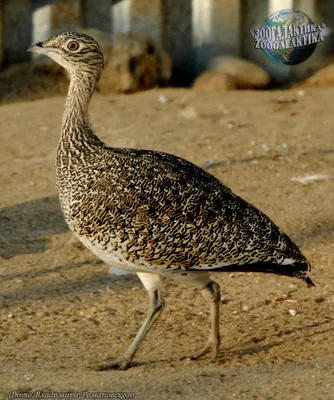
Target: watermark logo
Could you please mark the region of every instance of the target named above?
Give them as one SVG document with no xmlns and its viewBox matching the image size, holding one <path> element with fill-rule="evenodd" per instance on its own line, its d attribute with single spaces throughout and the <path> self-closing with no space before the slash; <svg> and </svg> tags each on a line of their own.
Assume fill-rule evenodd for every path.
<svg viewBox="0 0 334 400">
<path fill-rule="evenodd" d="M 251 33 L 255 41 L 255 48 L 264 50 L 267 55 L 274 61 L 280 64 L 287 65 L 295 65 L 303 62 L 311 56 L 315 49 L 318 43 L 324 41 L 323 31 L 327 26 L 324 24 L 317 25 L 313 23 L 312 19 L 302 12 L 290 9 L 285 9 L 277 12 L 270 16 L 261 29 L 251 29 Z"/>
</svg>

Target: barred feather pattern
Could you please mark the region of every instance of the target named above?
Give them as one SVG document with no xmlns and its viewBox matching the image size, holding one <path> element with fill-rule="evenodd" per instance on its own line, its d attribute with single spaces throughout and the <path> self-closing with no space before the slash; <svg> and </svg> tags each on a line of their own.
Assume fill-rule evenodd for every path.
<svg viewBox="0 0 334 400">
<path fill-rule="evenodd" d="M 90 130 L 86 128 L 76 134 L 76 141 L 72 141 L 70 147 L 64 147 L 62 142 L 59 146 L 57 157 L 57 174 L 62 208 L 66 219 L 71 229 L 80 237 L 86 238 L 95 246 L 104 251 L 121 253 L 126 260 L 134 264 L 144 262 L 168 267 L 207 268 L 232 264 L 246 264 L 258 261 L 271 262 L 279 264 L 288 259 L 298 262 L 307 262 L 299 250 L 287 236 L 264 214 L 234 194 L 224 185 L 211 175 L 193 164 L 168 154 L 151 151 L 109 148 L 92 136 Z"/>
<path fill-rule="evenodd" d="M 96 55 L 102 54 L 93 38 L 89 43 L 90 49 L 82 59 L 77 53 L 76 69 L 70 70 L 71 80 L 63 118 L 63 126 L 56 159 L 57 182 L 62 210 L 69 227 L 86 246 L 107 262 L 112 261 L 127 270 L 166 273 L 170 271 L 203 270 L 214 270 L 232 265 L 247 265 L 260 262 L 279 265 L 296 264 L 304 265 L 303 270 L 309 269 L 309 263 L 294 243 L 263 213 L 236 195 L 227 187 L 213 176 L 197 166 L 176 156 L 155 151 L 107 147 L 93 132 L 89 126 L 88 106 L 103 66 L 103 58 L 97 63 Z M 299 271 L 304 281 L 306 274 Z M 94 55 L 92 64 L 89 55 Z M 82 68 L 77 67 L 78 63 L 82 63 Z"/>
</svg>

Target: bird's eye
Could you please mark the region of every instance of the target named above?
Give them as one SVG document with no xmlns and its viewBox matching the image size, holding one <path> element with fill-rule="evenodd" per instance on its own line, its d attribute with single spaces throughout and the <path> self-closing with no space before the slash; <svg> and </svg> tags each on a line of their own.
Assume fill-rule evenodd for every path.
<svg viewBox="0 0 334 400">
<path fill-rule="evenodd" d="M 72 41 L 67 44 L 67 48 L 71 51 L 75 51 L 78 50 L 79 46 L 79 43 L 75 41 Z"/>
</svg>

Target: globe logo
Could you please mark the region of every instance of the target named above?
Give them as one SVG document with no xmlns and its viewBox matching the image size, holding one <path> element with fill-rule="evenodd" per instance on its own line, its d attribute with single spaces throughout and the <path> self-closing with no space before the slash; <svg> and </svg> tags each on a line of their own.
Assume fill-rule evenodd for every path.
<svg viewBox="0 0 334 400">
<path fill-rule="evenodd" d="M 311 56 L 315 49 L 318 43 L 324 41 L 322 31 L 326 26 L 325 24 L 315 25 L 311 18 L 301 11 L 289 9 L 285 9 L 277 12 L 270 16 L 261 29 L 251 29 L 251 33 L 255 41 L 255 48 L 264 50 L 267 55 L 275 62 L 284 65 L 295 65 L 303 62 Z"/>
</svg>

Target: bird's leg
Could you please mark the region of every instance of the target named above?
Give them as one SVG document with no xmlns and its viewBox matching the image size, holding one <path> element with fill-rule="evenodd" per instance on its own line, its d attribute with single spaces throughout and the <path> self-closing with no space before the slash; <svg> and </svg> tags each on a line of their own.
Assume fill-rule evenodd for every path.
<svg viewBox="0 0 334 400">
<path fill-rule="evenodd" d="M 212 281 L 202 289 L 203 296 L 210 299 L 210 317 L 211 327 L 209 336 L 207 344 L 199 351 L 191 356 L 191 359 L 196 359 L 204 355 L 209 352 L 211 352 L 211 362 L 215 362 L 217 359 L 218 351 L 220 343 L 219 324 L 220 298 L 220 287 L 216 282 Z"/>
<path fill-rule="evenodd" d="M 202 293 L 205 298 L 209 298 L 210 302 L 210 314 L 211 328 L 207 344 L 198 352 L 191 356 L 191 359 L 196 359 L 209 352 L 211 352 L 211 361 L 215 362 L 217 358 L 219 345 L 220 345 L 219 326 L 220 296 L 220 289 L 218 284 L 211 280 L 209 273 L 204 271 L 186 271 L 188 272 L 176 273 L 170 277 L 181 283 L 189 284 L 194 287 L 202 290 Z"/>
<path fill-rule="evenodd" d="M 129 347 L 122 356 L 114 360 L 106 361 L 97 367 L 98 370 L 119 369 L 124 370 L 128 368 L 131 364 L 132 359 L 154 323 L 160 315 L 164 306 L 164 301 L 162 293 L 160 277 L 158 275 L 149 273 L 137 273 L 144 286 L 148 292 L 149 298 L 149 304 L 147 316 L 144 322 L 133 341 Z"/>
</svg>

